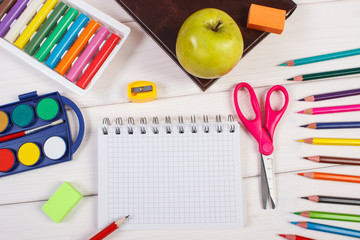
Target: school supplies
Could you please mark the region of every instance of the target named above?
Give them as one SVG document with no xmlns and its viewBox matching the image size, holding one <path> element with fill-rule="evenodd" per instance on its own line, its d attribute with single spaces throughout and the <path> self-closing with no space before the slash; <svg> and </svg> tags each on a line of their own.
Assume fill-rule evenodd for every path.
<svg viewBox="0 0 360 240">
<path fill-rule="evenodd" d="M 360 238 L 360 231 L 351 229 L 343 228 L 322 224 L 311 222 L 290 222 L 293 224 L 306 229 L 324 232 L 336 234 L 353 237 Z"/>
<path fill-rule="evenodd" d="M 16 0 L 3 0 L 3 2 L 1 2 L 0 7 L 0 19 L 2 19 L 5 14 L 9 11 L 14 4 L 15 4 Z"/>
<path fill-rule="evenodd" d="M 122 225 L 128 218 L 131 215 L 127 215 L 127 216 L 116 221 L 115 221 L 102 230 L 90 239 L 91 240 L 101 240 L 108 236 L 109 235 Z"/>
<path fill-rule="evenodd" d="M 355 104 L 357 105 L 350 105 L 334 106 L 328 107 L 312 108 L 297 112 L 300 113 L 301 113 L 313 115 L 321 114 L 338 113 L 345 112 L 360 111 L 360 104 Z"/>
<path fill-rule="evenodd" d="M 358 198 L 350 198 L 340 197 L 330 196 L 314 195 L 316 196 L 302 197 L 300 198 L 305 199 L 318 203 L 328 203 L 335 204 L 352 205 L 360 205 L 360 199 Z"/>
<path fill-rule="evenodd" d="M 328 163 L 337 164 L 356 165 L 360 165 L 360 159 L 354 158 L 344 158 L 338 157 L 320 156 L 311 156 L 309 157 L 304 157 L 304 159 L 320 163 Z"/>
<path fill-rule="evenodd" d="M 298 173 L 298 175 L 313 179 L 320 180 L 336 181 L 354 183 L 360 183 L 360 176 L 347 175 L 335 174 L 319 172 L 308 172 L 304 173 Z"/>
<path fill-rule="evenodd" d="M 360 95 L 360 88 L 358 89 L 354 89 L 342 91 L 333 92 L 329 93 L 319 94 L 311 96 L 306 97 L 302 99 L 297 100 L 299 101 L 314 102 L 326 100 L 339 98 L 352 96 L 359 95 Z"/>
<path fill-rule="evenodd" d="M 302 58 L 288 61 L 279 65 L 280 66 L 295 66 L 313 63 L 324 61 L 347 57 L 358 55 L 360 54 L 360 48 L 356 48 L 358 49 L 353 49 L 349 50 L 336 52 L 327 54 L 320 55 L 309 57 Z"/>
<path fill-rule="evenodd" d="M 278 235 L 289 240 L 316 240 L 314 239 L 308 238 L 296 235 L 282 234 L 280 234 Z"/>
<path fill-rule="evenodd" d="M 73 155 L 80 145 L 84 134 L 84 120 L 78 107 L 69 99 L 56 92 L 38 96 L 36 92 L 32 92 L 18 96 L 20 101 L 0 106 L 0 159 L 7 159 L 0 162 L 0 177 L 31 170 L 71 160 Z M 75 113 L 78 119 L 79 131 L 77 136 L 74 142 L 72 142 L 69 124 L 65 108 L 65 106 L 70 107 Z"/>
<path fill-rule="evenodd" d="M 130 83 L 127 87 L 127 92 L 129 100 L 133 102 L 138 103 L 148 102 L 154 100 L 157 96 L 157 92 L 155 84 L 151 82 L 145 81 L 137 81 Z"/>
<path fill-rule="evenodd" d="M 360 215 L 349 214 L 339 213 L 324 212 L 318 211 L 305 211 L 301 212 L 296 212 L 293 214 L 298 215 L 308 218 L 317 219 L 333 220 L 340 221 L 359 222 L 360 222 Z"/>
<path fill-rule="evenodd" d="M 42 209 L 54 222 L 59 223 L 64 219 L 64 218 L 71 210 L 82 198 L 83 197 L 81 193 L 76 189 L 68 182 L 64 182 L 59 188 L 52 196 L 43 206 Z"/>
<path fill-rule="evenodd" d="M 321 122 L 319 123 L 312 123 L 299 126 L 301 127 L 313 129 L 337 129 L 356 128 L 360 128 L 360 122 Z"/>
<path fill-rule="evenodd" d="M 282 33 L 284 29 L 286 16 L 286 12 L 285 10 L 268 7 L 255 4 L 251 4 L 249 11 L 247 23 L 247 28 L 255 29 L 258 30 L 273 33 L 280 34 Z"/>
<path fill-rule="evenodd" d="M 308 138 L 306 139 L 301 139 L 297 141 L 302 142 L 309 144 L 316 145 L 332 145 L 351 146 L 360 146 L 360 139 L 346 139 L 328 138 Z"/>
<path fill-rule="evenodd" d="M 105 118 L 98 130 L 99 191 L 98 204 L 98 227 L 102 228 L 125 215 L 132 214 L 123 229 L 188 229 L 205 228 L 209 229 L 224 228 L 238 228 L 244 225 L 243 219 L 242 186 L 240 149 L 241 149 L 239 125 L 231 115 L 228 120 L 223 122 L 221 117 L 217 116 L 214 122 L 205 117 L 201 123 L 194 115 L 189 123 L 180 116 L 177 123 L 169 117 L 165 117 L 165 123 L 155 116 L 151 122 L 144 118 L 140 118 L 140 124 L 135 124 L 134 118 L 128 118 L 124 124 L 121 118 L 117 118 L 114 125 L 110 125 L 110 119 Z"/>
<path fill-rule="evenodd" d="M 287 107 L 289 100 L 288 92 L 283 86 L 277 85 L 271 88 L 266 95 L 265 106 L 265 123 L 262 122 L 261 113 L 257 97 L 252 87 L 244 82 L 239 84 L 235 87 L 234 94 L 234 102 L 236 111 L 241 121 L 247 129 L 253 136 L 259 144 L 259 151 L 261 155 L 261 181 L 262 201 L 263 207 L 265 210 L 267 201 L 269 200 L 271 208 L 275 208 L 276 202 L 275 175 L 273 167 L 273 149 L 274 151 L 273 142 L 274 132 L 277 125 Z M 249 93 L 252 107 L 256 116 L 253 120 L 248 120 L 241 112 L 238 101 L 238 97 L 239 91 L 244 87 Z M 283 106 L 280 110 L 274 111 L 271 106 L 270 101 L 270 96 L 275 91 L 280 91 L 284 96 L 285 101 Z"/>
<path fill-rule="evenodd" d="M 177 36 L 182 24 L 192 14 L 201 9 L 210 7 L 219 9 L 230 15 L 238 25 L 242 33 L 244 41 L 244 56 L 249 52 L 268 35 L 268 33 L 246 28 L 246 18 L 249 12 L 249 6 L 255 1 L 251 0 L 228 0 L 224 1 L 214 0 L 199 1 L 187 0 L 176 1 L 160 0 L 116 0 L 129 15 L 148 33 L 182 70 L 204 91 L 205 91 L 214 83 L 219 79 L 202 79 L 191 75 L 183 69 L 177 59 L 175 49 Z M 284 9 L 287 13 L 286 18 L 290 17 L 296 8 L 296 4 L 291 0 L 257 0 L 256 4 L 269 6 L 280 9 Z"/>
<path fill-rule="evenodd" d="M 128 36 L 130 32 L 129 28 L 88 5 L 80 0 L 69 1 L 65 0 L 31 0 L 28 5 L 19 3 L 27 0 L 20 0 L 10 9 L 9 13 L 0 24 L 0 41 L 0 45 L 54 79 L 80 95 L 85 95 L 93 86 L 120 48 Z"/>
<path fill-rule="evenodd" d="M 339 70 L 331 71 L 315 73 L 309 74 L 299 75 L 295 77 L 287 79 L 287 80 L 292 81 L 306 81 L 319 79 L 328 78 L 345 76 L 349 75 L 358 74 L 360 73 L 360 67 L 358 68 L 345 69 Z"/>
</svg>

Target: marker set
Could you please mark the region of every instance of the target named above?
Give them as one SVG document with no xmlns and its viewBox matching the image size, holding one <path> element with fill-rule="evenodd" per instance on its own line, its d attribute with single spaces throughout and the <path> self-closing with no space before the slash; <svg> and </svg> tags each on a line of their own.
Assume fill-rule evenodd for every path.
<svg viewBox="0 0 360 240">
<path fill-rule="evenodd" d="M 93 85 L 125 41 L 130 32 L 129 28 L 79 0 L 66 1 L 50 0 L 4 0 L 0 5 L 0 16 L 1 20 L 0 27 L 0 44 L 4 47 L 58 81 L 83 96 Z"/>
<path fill-rule="evenodd" d="M 76 105 L 69 99 L 56 92 L 40 96 L 33 92 L 18 96 L 20 101 L 0 106 L 0 177 L 9 175 L 71 160 L 73 154 L 80 145 L 84 132 L 84 120 L 80 111 Z M 79 122 L 79 132 L 76 140 L 72 143 L 69 124 L 65 108 L 65 104 L 74 110 Z"/>
</svg>

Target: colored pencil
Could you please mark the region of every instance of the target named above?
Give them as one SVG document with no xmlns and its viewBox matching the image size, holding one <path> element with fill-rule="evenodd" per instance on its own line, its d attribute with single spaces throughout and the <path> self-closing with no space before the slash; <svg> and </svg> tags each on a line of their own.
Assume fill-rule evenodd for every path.
<svg viewBox="0 0 360 240">
<path fill-rule="evenodd" d="M 312 156 L 308 157 L 304 157 L 304 159 L 316 162 L 321 163 L 342 164 L 349 165 L 360 165 L 360 159 L 356 158 L 344 158 L 338 157 L 320 156 Z"/>
<path fill-rule="evenodd" d="M 327 78 L 344 76 L 348 75 L 359 74 L 360 72 L 360 67 L 356 68 L 346 69 L 344 69 L 332 71 L 322 72 L 309 74 L 299 75 L 295 77 L 287 79 L 287 80 L 292 81 L 306 81 L 320 79 Z"/>
<path fill-rule="evenodd" d="M 357 104 L 353 105 L 348 105 L 334 106 L 326 107 L 312 108 L 297 112 L 300 113 L 312 115 L 325 114 L 334 113 L 349 112 L 356 111 L 360 111 L 360 104 Z"/>
<path fill-rule="evenodd" d="M 360 183 L 360 176 L 348 175 L 335 174 L 319 172 L 307 172 L 305 173 L 298 173 L 298 175 L 313 179 L 320 180 L 336 181 L 345 182 L 356 183 Z"/>
<path fill-rule="evenodd" d="M 120 37 L 113 33 L 111 35 L 89 65 L 85 71 L 76 84 L 78 86 L 83 89 L 87 89 L 86 88 L 91 81 L 91 80 L 95 75 L 115 47 L 120 40 Z"/>
<path fill-rule="evenodd" d="M 360 231 L 351 229 L 343 228 L 322 224 L 310 222 L 290 222 L 293 224 L 306 229 L 324 232 L 336 234 L 353 237 L 360 238 Z"/>
<path fill-rule="evenodd" d="M 351 146 L 360 146 L 360 139 L 346 139 L 328 138 L 308 138 L 306 139 L 301 139 L 297 141 L 302 142 L 309 144 L 316 145 L 332 145 Z"/>
<path fill-rule="evenodd" d="M 360 128 L 360 122 L 322 122 L 320 123 L 312 123 L 299 126 L 301 127 L 313 129 L 337 129 L 356 128 Z"/>
<path fill-rule="evenodd" d="M 349 214 L 341 213 L 324 212 L 320 211 L 304 211 L 300 212 L 296 212 L 293 214 L 298 215 L 308 218 L 315 219 L 333 220 L 340 221 L 356 222 L 360 222 L 360 215 Z"/>
<path fill-rule="evenodd" d="M 314 195 L 316 196 L 301 197 L 302 199 L 306 199 L 317 203 L 325 203 L 336 204 L 351 205 L 355 205 L 360 206 L 360 198 L 349 198 L 332 196 Z"/>
<path fill-rule="evenodd" d="M 313 63 L 341 58 L 353 56 L 358 55 L 360 54 L 360 48 L 356 48 L 358 49 L 354 49 L 342 51 L 326 54 L 319 55 L 308 57 L 292 60 L 286 62 L 279 65 L 280 66 L 296 66 Z"/>
<path fill-rule="evenodd" d="M 0 142 L 3 142 L 18 138 L 24 136 L 40 131 L 49 127 L 55 126 L 60 124 L 64 122 L 63 118 L 58 120 L 53 122 L 49 124 L 38 127 L 24 131 L 18 132 L 3 136 L 0 137 Z"/>
<path fill-rule="evenodd" d="M 88 240 L 101 240 L 108 236 L 109 235 L 113 232 L 118 228 L 128 219 L 129 215 L 125 217 L 116 221 L 115 221 L 91 238 Z"/>
<path fill-rule="evenodd" d="M 355 89 L 340 91 L 335 92 L 320 94 L 314 95 L 299 99 L 299 101 L 314 102 L 326 100 L 339 98 L 352 96 L 359 95 L 360 95 L 360 88 L 356 89 Z"/>
<path fill-rule="evenodd" d="M 282 234 L 280 234 L 278 235 L 289 240 L 316 240 L 314 239 L 308 238 L 296 235 Z"/>
</svg>

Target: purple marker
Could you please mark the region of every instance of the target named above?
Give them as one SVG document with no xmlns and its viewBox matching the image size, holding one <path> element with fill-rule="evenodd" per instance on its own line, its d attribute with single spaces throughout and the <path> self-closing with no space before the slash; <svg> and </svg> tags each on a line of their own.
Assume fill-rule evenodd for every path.
<svg viewBox="0 0 360 240">
<path fill-rule="evenodd" d="M 90 42 L 83 52 L 74 64 L 66 76 L 66 78 L 72 82 L 76 81 L 79 75 L 83 70 L 86 65 L 99 48 L 100 46 L 108 35 L 109 34 L 109 30 L 105 27 L 101 27 Z"/>
<path fill-rule="evenodd" d="M 15 4 L 13 6 L 0 24 L 0 37 L 4 37 L 5 35 L 9 30 L 11 25 L 20 15 L 25 9 L 26 8 L 29 1 L 30 0 L 17 0 Z"/>
</svg>

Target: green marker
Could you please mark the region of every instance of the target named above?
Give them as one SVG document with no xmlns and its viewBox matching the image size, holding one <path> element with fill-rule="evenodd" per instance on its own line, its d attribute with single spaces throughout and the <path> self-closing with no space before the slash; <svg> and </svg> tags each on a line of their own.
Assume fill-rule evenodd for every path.
<svg viewBox="0 0 360 240">
<path fill-rule="evenodd" d="M 78 15 L 78 11 L 74 8 L 70 8 L 60 21 L 58 24 L 43 44 L 35 55 L 35 59 L 36 58 L 41 62 L 43 62 L 49 54 L 51 50 L 64 34 L 67 30 L 68 27 L 77 16 Z"/>
<path fill-rule="evenodd" d="M 306 211 L 302 212 L 295 212 L 294 214 L 309 218 L 318 219 L 332 220 L 343 221 L 356 222 L 360 222 L 360 215 L 345 214 L 339 213 L 322 212 L 316 211 Z"/>
<path fill-rule="evenodd" d="M 59 19 L 65 12 L 69 7 L 61 1 L 57 6 L 52 12 L 49 16 L 48 18 L 39 29 L 24 50 L 26 52 L 32 56 L 40 46 L 41 43 L 44 39 L 50 32 L 57 23 Z"/>
</svg>

